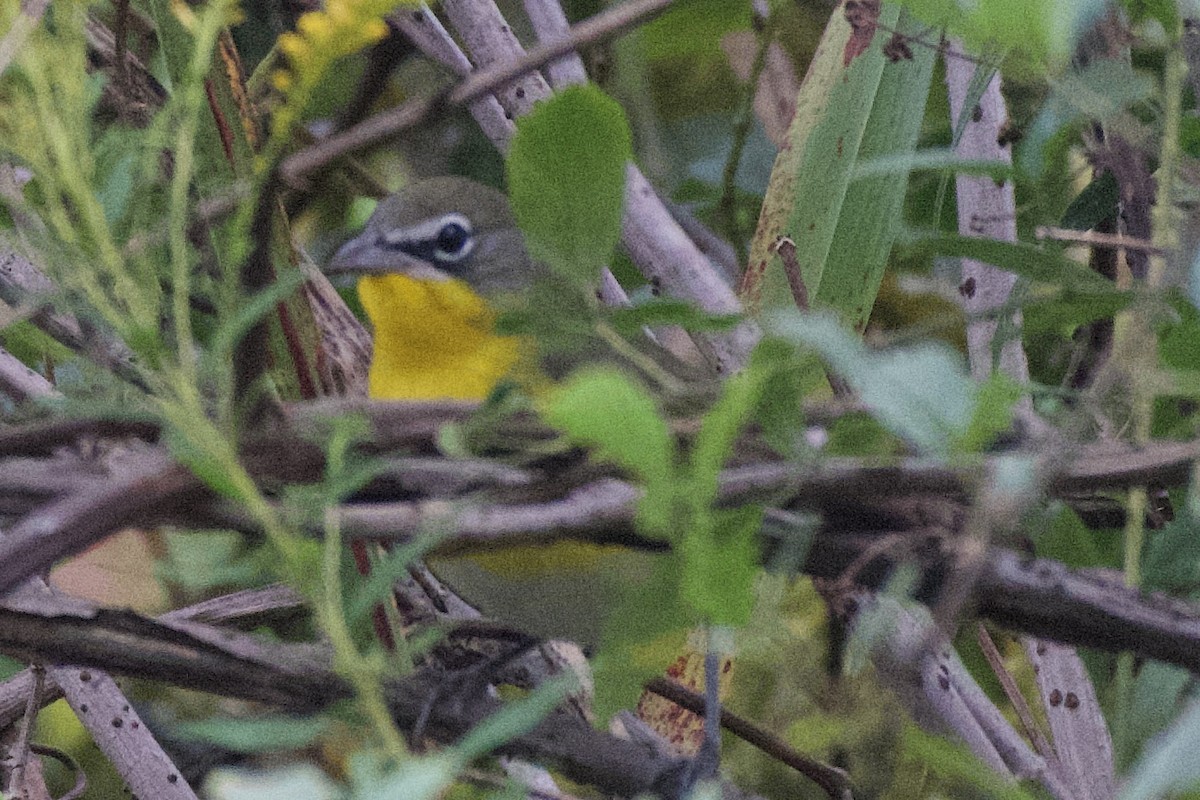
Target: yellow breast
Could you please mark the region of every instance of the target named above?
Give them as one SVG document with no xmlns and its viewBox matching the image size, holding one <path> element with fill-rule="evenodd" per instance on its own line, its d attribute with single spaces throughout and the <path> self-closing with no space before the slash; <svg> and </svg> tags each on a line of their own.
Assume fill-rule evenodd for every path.
<svg viewBox="0 0 1200 800">
<path fill-rule="evenodd" d="M 494 334 L 494 314 L 485 300 L 461 280 L 417 279 L 400 273 L 360 278 L 358 286 L 360 298 L 374 326 L 375 346 L 369 377 L 369 395 L 379 399 L 431 400 L 436 399 L 484 399 L 517 364 L 522 350 L 520 339 Z"/>
<path fill-rule="evenodd" d="M 394 273 L 360 278 L 358 288 L 361 301 L 373 324 L 375 344 L 369 376 L 369 393 L 372 398 L 396 400 L 485 399 L 501 380 L 512 375 L 530 390 L 545 389 L 544 378 L 539 378 L 530 345 L 519 338 L 494 333 L 495 314 L 485 299 L 460 280 L 430 280 Z M 621 588 L 643 573 L 653 557 L 584 542 L 562 541 L 550 544 L 510 547 L 466 557 L 432 558 L 428 562 L 438 576 L 486 614 L 547 638 L 570 638 L 586 644 L 598 644 L 605 615 L 600 611 L 620 596 Z"/>
</svg>

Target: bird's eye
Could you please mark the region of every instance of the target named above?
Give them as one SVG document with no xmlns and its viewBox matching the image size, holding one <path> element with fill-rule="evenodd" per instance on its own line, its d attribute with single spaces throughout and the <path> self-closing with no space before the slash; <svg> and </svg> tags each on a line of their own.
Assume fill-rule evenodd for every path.
<svg viewBox="0 0 1200 800">
<path fill-rule="evenodd" d="M 377 237 L 376 247 L 385 251 L 400 252 L 432 264 L 440 268 L 452 271 L 462 266 L 477 244 L 472 224 L 468 218 L 458 213 L 448 213 L 441 216 L 419 222 L 411 226 L 395 228 L 384 232 Z"/>
<path fill-rule="evenodd" d="M 449 262 L 459 261 L 467 256 L 473 248 L 472 231 L 468 220 L 458 215 L 452 215 L 443 219 L 440 227 L 437 232 L 436 239 L 435 257 L 438 261 Z"/>
</svg>

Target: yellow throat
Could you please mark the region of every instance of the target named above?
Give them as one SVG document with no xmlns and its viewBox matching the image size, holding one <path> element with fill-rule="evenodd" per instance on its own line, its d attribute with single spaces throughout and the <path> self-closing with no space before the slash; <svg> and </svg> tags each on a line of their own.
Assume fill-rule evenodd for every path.
<svg viewBox="0 0 1200 800">
<path fill-rule="evenodd" d="M 520 356 L 521 342 L 515 337 L 495 335 L 493 328 L 496 316 L 486 301 L 461 279 L 423 278 L 395 273 L 362 277 L 358 284 L 359 296 L 375 328 L 375 348 L 369 375 L 369 393 L 372 398 L 419 400 L 446 399 L 483 400 L 505 376 L 511 373 Z"/>
</svg>

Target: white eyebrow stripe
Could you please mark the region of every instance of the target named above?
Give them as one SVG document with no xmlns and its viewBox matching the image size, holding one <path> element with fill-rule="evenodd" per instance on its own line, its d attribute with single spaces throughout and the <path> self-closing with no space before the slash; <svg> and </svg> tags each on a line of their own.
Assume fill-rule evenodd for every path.
<svg viewBox="0 0 1200 800">
<path fill-rule="evenodd" d="M 382 237 L 383 241 L 390 245 L 401 245 L 408 242 L 435 242 L 442 228 L 448 224 L 454 223 L 462 227 L 471 236 L 474 231 L 470 220 L 461 214 L 452 212 L 436 218 L 425 220 L 410 226 L 390 230 L 385 232 Z"/>
</svg>

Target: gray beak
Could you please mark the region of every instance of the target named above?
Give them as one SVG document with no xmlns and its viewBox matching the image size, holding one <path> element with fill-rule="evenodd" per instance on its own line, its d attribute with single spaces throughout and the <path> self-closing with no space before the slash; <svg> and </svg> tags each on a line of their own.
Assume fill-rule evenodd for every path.
<svg viewBox="0 0 1200 800">
<path fill-rule="evenodd" d="M 392 273 L 397 272 L 416 272 L 429 266 L 422 261 L 400 251 L 380 249 L 374 235 L 367 231 L 343 244 L 323 270 L 327 275 Z"/>
</svg>

